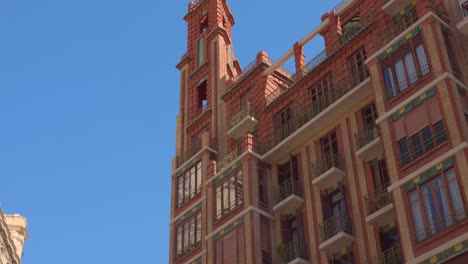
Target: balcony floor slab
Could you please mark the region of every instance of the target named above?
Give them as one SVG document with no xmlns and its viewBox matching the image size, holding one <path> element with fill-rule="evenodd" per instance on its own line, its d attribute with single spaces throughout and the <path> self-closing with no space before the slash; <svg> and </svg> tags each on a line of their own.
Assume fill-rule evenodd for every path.
<svg viewBox="0 0 468 264">
<path fill-rule="evenodd" d="M 466 36 L 468 36 L 468 16 L 466 17 L 465 17 L 459 22 L 458 22 L 456 26 L 458 30 L 464 34 Z"/>
<path fill-rule="evenodd" d="M 356 156 L 357 156 L 363 160 L 368 161 L 370 161 L 376 158 L 379 154 L 383 153 L 383 148 L 382 143 L 380 137 L 375 138 L 373 141 L 356 151 Z"/>
<path fill-rule="evenodd" d="M 284 199 L 274 206 L 273 207 L 273 211 L 281 215 L 285 215 L 290 213 L 297 209 L 301 206 L 304 201 L 303 198 L 300 197 L 294 194 L 291 195 Z"/>
<path fill-rule="evenodd" d="M 320 175 L 320 176 L 316 178 L 312 181 L 313 185 L 317 187 L 322 190 L 326 189 L 332 186 L 333 186 L 343 179 L 345 174 L 342 170 L 335 167 L 333 167 Z"/>
<path fill-rule="evenodd" d="M 372 214 L 366 217 L 366 222 L 369 224 L 373 224 L 377 225 L 381 227 L 391 223 L 394 222 L 395 218 L 394 208 L 393 203 L 390 203 Z"/>
<path fill-rule="evenodd" d="M 325 241 L 321 243 L 320 244 L 319 248 L 324 251 L 328 254 L 335 254 L 339 252 L 344 248 L 352 244 L 354 240 L 353 236 L 345 232 L 339 232 L 339 233 Z"/>
<path fill-rule="evenodd" d="M 236 139 L 241 137 L 245 134 L 252 130 L 258 123 L 258 122 L 254 117 L 250 116 L 246 116 L 238 123 L 230 129 L 227 133 L 229 136 Z"/>
</svg>

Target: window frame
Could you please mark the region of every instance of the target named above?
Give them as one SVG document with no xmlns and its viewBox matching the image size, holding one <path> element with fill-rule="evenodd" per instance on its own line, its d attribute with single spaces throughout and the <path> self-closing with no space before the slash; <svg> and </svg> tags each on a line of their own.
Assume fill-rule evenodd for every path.
<svg viewBox="0 0 468 264">
<path fill-rule="evenodd" d="M 202 227 L 201 214 L 201 210 L 198 211 L 186 219 L 179 223 L 175 225 L 174 231 L 175 237 L 175 252 L 176 258 L 180 258 L 186 255 L 201 246 Z M 179 239 L 180 239 L 182 244 L 179 244 Z M 179 233 L 180 231 L 181 237 L 179 238 Z M 192 230 L 194 232 L 191 234 Z"/>
<path fill-rule="evenodd" d="M 201 172 L 201 160 L 192 166 L 179 175 L 177 177 L 177 208 L 181 208 L 190 201 L 192 200 L 200 194 L 202 185 L 201 182 L 202 173 Z M 191 182 L 192 176 L 194 176 L 194 183 Z M 191 175 L 192 170 L 194 171 L 194 175 Z M 188 192 L 186 194 L 186 188 L 188 188 Z M 182 192 L 182 198 L 180 197 Z"/>
<path fill-rule="evenodd" d="M 234 172 L 228 177 L 216 183 L 214 187 L 215 200 L 214 203 L 215 212 L 214 217 L 217 222 L 222 220 L 233 212 L 242 207 L 244 202 L 244 183 L 242 167 Z M 230 192 L 234 192 L 234 202 L 229 200 L 231 200 Z M 235 188 L 234 190 L 230 190 L 232 183 Z M 226 194 L 228 197 L 227 203 L 224 199 Z M 220 194 L 220 198 L 218 198 L 218 193 Z M 217 207 L 221 206 L 221 208 Z"/>
<path fill-rule="evenodd" d="M 431 73 L 431 64 L 427 55 L 427 50 L 422 37 L 421 32 L 419 34 L 400 47 L 393 53 L 387 56 L 381 63 L 381 71 L 384 84 L 383 86 L 386 100 L 387 102 L 391 101 L 415 87 L 418 83 Z M 398 79 L 398 76 L 396 66 L 400 61 L 402 63 L 404 74 L 404 79 L 401 83 Z M 407 56 L 411 54 L 412 62 L 414 67 L 415 73 L 410 76 L 407 63 Z M 422 46 L 424 53 L 424 59 L 427 65 L 421 65 L 422 62 L 418 55 L 417 49 Z M 406 87 L 401 88 L 403 81 L 405 86 Z M 392 87 L 387 86 L 391 83 Z M 389 75 L 385 74 L 388 72 L 390 73 Z M 387 77 L 391 78 L 390 81 Z M 392 94 L 389 94 L 391 90 Z"/>
</svg>

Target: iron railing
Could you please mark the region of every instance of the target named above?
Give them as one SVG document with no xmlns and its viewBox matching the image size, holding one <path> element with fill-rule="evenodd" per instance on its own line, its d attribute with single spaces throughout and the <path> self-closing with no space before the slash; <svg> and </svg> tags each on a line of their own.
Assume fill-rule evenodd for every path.
<svg viewBox="0 0 468 264">
<path fill-rule="evenodd" d="M 393 18 L 393 26 L 389 27 L 377 34 L 374 40 L 374 44 L 378 50 L 383 47 L 408 28 L 419 20 L 416 10 L 416 8 L 413 4 L 409 4 L 413 6 L 406 13 L 402 15 L 398 15 Z"/>
<path fill-rule="evenodd" d="M 262 250 L 262 264 L 270 264 L 274 263 L 272 262 L 272 258 L 270 253 L 264 250 Z"/>
<path fill-rule="evenodd" d="M 448 137 L 447 136 L 446 131 L 445 129 L 431 136 L 428 140 L 424 140 L 422 141 L 420 146 L 416 148 L 409 148 L 407 153 L 400 153 L 399 160 L 400 167 L 402 167 L 410 163 L 426 153 L 430 151 L 438 145 L 443 143 L 443 142 L 447 141 Z"/>
<path fill-rule="evenodd" d="M 223 156 L 218 159 L 218 161 L 216 165 L 216 172 L 220 171 L 235 160 L 241 155 L 248 150 L 255 151 L 257 150 L 257 143 L 254 137 L 252 136 L 247 138 L 242 138 L 239 144 L 235 144 L 237 145 L 232 149 L 227 151 L 227 153 Z"/>
<path fill-rule="evenodd" d="M 364 196 L 364 199 L 366 208 L 367 216 L 368 216 L 376 212 L 391 203 L 392 203 L 392 200 L 391 193 L 387 192 L 387 186 L 379 186 L 381 187 L 377 187 L 374 193 L 368 193 L 370 194 Z"/>
<path fill-rule="evenodd" d="M 304 241 L 300 239 L 292 239 L 294 240 L 286 244 L 280 244 L 282 245 L 278 248 L 278 252 L 280 256 L 280 263 L 282 264 L 286 264 L 298 258 L 306 259 L 306 250 Z"/>
<path fill-rule="evenodd" d="M 279 203 L 288 197 L 292 195 L 296 195 L 300 197 L 302 197 L 301 185 L 299 181 L 299 180 L 292 178 L 288 178 L 288 179 L 281 183 L 278 188 L 274 191 L 275 195 L 275 204 Z"/>
<path fill-rule="evenodd" d="M 200 140 L 193 141 L 191 145 L 187 150 L 187 151 L 183 153 L 178 157 L 177 158 L 177 166 L 181 166 L 183 164 L 197 153 L 202 149 L 202 142 L 200 138 Z"/>
<path fill-rule="evenodd" d="M 369 261 L 366 263 L 371 264 L 403 264 L 404 260 L 400 244 L 396 244 L 395 246 L 382 252 L 380 255 L 373 258 Z"/>
<path fill-rule="evenodd" d="M 246 103 L 246 104 L 241 107 L 240 111 L 235 114 L 231 119 L 230 124 L 230 128 L 234 127 L 236 125 L 246 117 L 248 116 L 255 117 L 255 110 L 253 105 L 249 102 Z"/>
<path fill-rule="evenodd" d="M 351 234 L 351 225 L 349 217 L 344 215 L 338 215 L 330 218 L 325 221 L 319 226 L 320 234 L 320 239 L 321 243 L 322 243 L 326 241 L 341 232 L 345 232 L 349 234 Z"/>
<path fill-rule="evenodd" d="M 309 105 L 301 106 L 297 106 L 291 119 L 281 125 L 274 128 L 272 133 L 266 136 L 263 140 L 259 150 L 262 155 L 281 142 L 309 121 L 322 112 L 362 82 L 368 78 L 367 68 L 363 67 L 358 70 L 351 73 L 350 77 L 344 79 L 337 83 L 321 96 L 312 101 Z"/>
<path fill-rule="evenodd" d="M 329 153 L 324 156 L 321 160 L 316 160 L 316 161 L 312 163 L 312 170 L 313 178 L 317 178 L 318 177 L 330 169 L 334 167 L 341 169 L 342 167 L 342 159 L 338 153 Z"/>
<path fill-rule="evenodd" d="M 306 67 L 306 72 L 308 73 L 310 72 L 318 66 L 324 61 L 327 59 L 327 52 L 328 51 L 324 50 L 319 53 L 306 64 L 305 69 Z"/>
<path fill-rule="evenodd" d="M 379 130 L 377 126 L 373 126 L 375 127 L 367 127 L 358 131 L 354 136 L 355 136 L 355 141 L 357 151 L 373 141 L 377 138 L 379 137 Z"/>
<path fill-rule="evenodd" d="M 442 219 L 440 219 L 434 223 L 426 226 L 415 231 L 412 236 L 415 242 L 419 243 L 430 238 L 447 229 L 461 222 L 466 221 L 467 217 L 467 208 L 462 208 L 449 215 Z"/>
</svg>

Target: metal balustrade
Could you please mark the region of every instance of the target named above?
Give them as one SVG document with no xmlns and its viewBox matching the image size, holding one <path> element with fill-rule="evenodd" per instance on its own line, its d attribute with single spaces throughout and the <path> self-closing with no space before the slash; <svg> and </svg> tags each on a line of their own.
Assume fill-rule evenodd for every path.
<svg viewBox="0 0 468 264">
<path fill-rule="evenodd" d="M 334 167 L 341 169 L 342 167 L 342 160 L 341 156 L 337 153 L 332 153 L 325 155 L 323 158 L 312 163 L 312 170 L 313 178 L 317 178 L 324 173 L 330 169 Z"/>
<path fill-rule="evenodd" d="M 289 178 L 283 182 L 279 185 L 279 188 L 275 190 L 275 204 L 277 204 L 287 198 L 291 195 L 296 195 L 300 197 L 302 197 L 301 185 L 299 181 L 299 180 L 293 178 Z"/>
<path fill-rule="evenodd" d="M 345 232 L 349 234 L 351 234 L 351 225 L 349 217 L 344 215 L 338 215 L 330 218 L 326 220 L 319 226 L 320 234 L 320 240 L 322 244 L 324 242 L 341 232 Z"/>
<path fill-rule="evenodd" d="M 359 150 L 379 137 L 379 131 L 378 127 L 374 126 L 375 127 L 367 127 L 358 131 L 354 136 L 355 138 L 356 149 Z"/>
<path fill-rule="evenodd" d="M 280 263 L 283 264 L 287 264 L 294 260 L 298 258 L 306 259 L 306 253 L 305 244 L 303 240 L 299 239 L 294 239 L 294 240 L 290 242 L 285 244 L 281 244 L 278 248 L 278 252 L 280 256 Z"/>
<path fill-rule="evenodd" d="M 427 140 L 422 141 L 420 146 L 416 148 L 410 148 L 407 153 L 400 153 L 399 159 L 399 163 L 400 167 L 406 166 L 426 153 L 427 153 L 436 147 L 436 146 L 441 144 L 447 141 L 448 139 L 446 132 L 445 128 L 444 130 L 439 132 L 434 135 L 430 135 L 432 136 Z M 409 137 L 408 140 L 409 142 Z"/>
<path fill-rule="evenodd" d="M 246 103 L 246 104 L 242 106 L 240 110 L 232 117 L 230 123 L 229 128 L 232 128 L 240 122 L 246 117 L 248 116 L 255 117 L 255 109 L 253 105 L 249 102 Z"/>
<path fill-rule="evenodd" d="M 392 203 L 392 200 L 391 193 L 387 192 L 387 186 L 380 186 L 382 187 L 377 187 L 375 192 L 364 196 L 364 199 L 366 208 L 367 216 L 368 216 L 374 213 L 388 205 Z"/>
</svg>

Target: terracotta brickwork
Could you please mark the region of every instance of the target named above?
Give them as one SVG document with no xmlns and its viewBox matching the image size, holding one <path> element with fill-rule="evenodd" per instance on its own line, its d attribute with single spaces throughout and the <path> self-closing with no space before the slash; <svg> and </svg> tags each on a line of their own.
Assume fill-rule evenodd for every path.
<svg viewBox="0 0 468 264">
<path fill-rule="evenodd" d="M 468 14 L 461 0 L 345 0 L 320 18 L 321 24 L 292 46 L 278 61 L 273 61 L 261 50 L 249 65 L 242 69 L 232 49 L 232 26 L 236 23 L 226 0 L 200 0 L 189 4 L 185 20 L 188 24 L 187 51 L 176 67 L 180 70 L 180 113 L 177 119 L 176 156 L 173 161 L 170 248 L 170 263 L 236 264 L 303 263 L 466 263 L 468 248 L 468 82 Z M 324 39 L 324 51 L 306 55 L 304 47 L 315 37 Z M 282 67 L 293 56 L 294 70 Z"/>
</svg>

